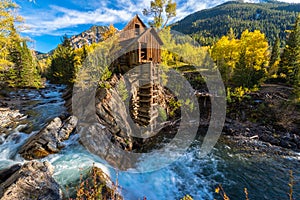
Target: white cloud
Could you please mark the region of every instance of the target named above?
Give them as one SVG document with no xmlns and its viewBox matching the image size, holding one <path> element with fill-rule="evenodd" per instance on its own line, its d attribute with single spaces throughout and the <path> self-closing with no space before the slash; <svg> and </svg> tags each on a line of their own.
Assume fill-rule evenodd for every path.
<svg viewBox="0 0 300 200">
<path fill-rule="evenodd" d="M 128 21 L 132 16 L 132 14 L 127 12 L 124 10 L 116 10 L 107 8 L 97 9 L 93 11 L 82 11 L 74 10 L 56 6 L 51 6 L 52 14 L 40 15 L 35 13 L 34 15 L 29 15 L 25 16 L 27 23 L 27 27 L 31 28 L 23 32 L 29 33 L 33 35 L 43 35 L 41 34 L 58 35 L 59 30 L 63 29 L 75 27 L 78 25 L 87 24 L 106 24 L 122 22 Z"/>
<path fill-rule="evenodd" d="M 294 3 L 300 3 L 300 0 L 280 0 L 281 2 Z"/>
<path fill-rule="evenodd" d="M 76 0 L 67 0 L 70 2 L 82 8 L 82 10 L 76 10 L 54 5 L 50 6 L 49 10 L 42 9 L 33 10 L 24 14 L 27 24 L 25 24 L 31 28 L 29 30 L 23 31 L 32 35 L 41 35 L 45 34 L 54 35 L 62 35 L 61 32 L 65 33 L 78 25 L 87 24 L 100 24 L 107 25 L 111 23 L 115 24 L 118 23 L 123 23 L 129 21 L 135 14 L 139 14 L 147 23 L 146 17 L 142 16 L 142 9 L 150 7 L 150 0 L 120 0 L 116 1 L 102 0 L 103 1 L 95 0 L 86 1 Z M 201 1 L 197 0 L 175 0 L 177 4 L 177 17 L 169 22 L 177 21 L 194 12 L 218 5 L 230 0 L 205 0 Z M 300 2 L 300 0 L 281 0 L 288 2 Z M 89 9 L 91 11 L 82 11 L 85 9 Z M 260 1 L 258 0 L 247 0 L 250 1 Z"/>
<path fill-rule="evenodd" d="M 123 23 L 128 21 L 136 14 L 141 14 L 143 9 L 149 5 L 150 5 L 150 0 L 139 0 L 135 2 L 128 0 L 119 0 L 114 7 L 118 6 L 114 10 L 111 5 L 114 2 L 110 1 L 89 1 L 86 7 L 97 6 L 89 11 L 76 10 L 54 5 L 49 5 L 50 9 L 46 10 L 45 9 L 35 10 L 31 13 L 27 12 L 28 13 L 23 14 L 27 24 L 25 25 L 30 28 L 22 32 L 34 35 L 41 35 L 45 34 L 54 35 L 59 35 L 64 30 L 69 28 L 73 28 L 79 25 L 86 24 L 100 24 L 107 25 L 111 23 Z M 74 4 L 76 2 L 82 2 L 76 5 L 83 6 L 82 1 L 72 0 Z"/>
</svg>

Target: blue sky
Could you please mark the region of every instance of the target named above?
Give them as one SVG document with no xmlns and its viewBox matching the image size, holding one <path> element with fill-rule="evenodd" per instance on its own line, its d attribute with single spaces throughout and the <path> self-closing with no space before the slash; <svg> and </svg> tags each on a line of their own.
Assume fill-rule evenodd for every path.
<svg viewBox="0 0 300 200">
<path fill-rule="evenodd" d="M 30 47 L 42 52 L 47 52 L 55 48 L 61 41 L 61 37 L 65 34 L 72 36 L 90 28 L 93 25 L 105 25 L 114 24 L 118 29 L 122 29 L 126 24 L 135 14 L 139 14 L 146 23 L 148 19 L 142 15 L 143 8 L 149 7 L 151 0 L 90 0 L 86 1 L 80 0 L 16 0 L 16 2 L 20 7 L 19 14 L 25 18 L 25 24 L 28 29 L 22 32 L 22 35 L 30 37 L 33 41 Z M 177 17 L 173 21 L 173 22 L 182 18 L 196 11 L 215 6 L 230 0 L 174 0 L 177 4 Z M 282 1 L 300 3 L 300 0 L 284 0 Z M 260 0 L 250 0 L 248 1 L 255 2 Z"/>
</svg>

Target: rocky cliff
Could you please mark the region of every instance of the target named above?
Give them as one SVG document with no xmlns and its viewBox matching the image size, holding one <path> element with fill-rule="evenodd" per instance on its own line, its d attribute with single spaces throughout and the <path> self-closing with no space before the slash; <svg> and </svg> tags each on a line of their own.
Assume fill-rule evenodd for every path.
<svg viewBox="0 0 300 200">
<path fill-rule="evenodd" d="M 102 41 L 102 34 L 108 30 L 108 27 L 106 26 L 98 26 L 94 25 L 89 29 L 77 35 L 73 36 L 70 38 L 72 45 L 75 49 L 77 48 L 81 48 L 82 46 L 86 44 L 88 45 Z"/>
<path fill-rule="evenodd" d="M 0 171 L 0 182 L 1 180 L 0 189 L 0 200 L 25 199 L 37 199 L 58 200 L 62 199 L 62 193 L 59 185 L 52 176 L 54 172 L 54 167 L 48 162 L 31 161 L 21 165 L 14 165 L 9 168 Z"/>
</svg>

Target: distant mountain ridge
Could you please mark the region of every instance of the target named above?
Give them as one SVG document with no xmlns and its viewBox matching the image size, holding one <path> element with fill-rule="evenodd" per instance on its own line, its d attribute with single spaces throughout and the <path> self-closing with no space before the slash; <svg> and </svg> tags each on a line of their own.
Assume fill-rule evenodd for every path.
<svg viewBox="0 0 300 200">
<path fill-rule="evenodd" d="M 93 25 L 92 27 L 87 30 L 84 31 L 76 35 L 74 35 L 69 38 L 72 46 L 75 49 L 80 48 L 84 45 L 89 45 L 93 43 L 97 43 L 103 41 L 102 34 L 108 30 L 110 28 L 107 26 L 103 26 Z M 35 53 L 38 59 L 41 59 L 49 57 L 53 53 L 55 49 L 52 50 L 46 53 L 38 52 L 40 51 L 35 51 Z"/>
<path fill-rule="evenodd" d="M 291 26 L 295 21 L 297 13 L 300 13 L 300 4 L 294 4 L 284 3 L 273 0 L 243 0 L 248 3 L 242 3 L 242 1 L 229 1 L 215 7 L 199 11 L 196 12 L 187 16 L 183 19 L 171 25 L 172 29 L 182 33 L 191 35 L 202 45 L 208 45 L 212 44 L 210 40 L 207 42 L 207 38 L 217 38 L 227 34 L 230 28 L 233 28 L 238 37 L 245 29 L 253 30 L 258 29 L 265 33 L 269 41 L 273 42 L 278 32 L 281 39 L 285 39 L 286 35 L 285 30 L 291 29 Z M 102 41 L 102 34 L 108 30 L 109 26 L 102 26 L 94 25 L 89 29 L 70 37 L 71 45 L 76 49 L 81 47 L 86 44 L 88 45 Z M 38 57 L 45 57 L 44 53 L 37 52 Z M 53 50 L 47 53 L 47 55 L 52 55 Z"/>
<path fill-rule="evenodd" d="M 102 38 L 102 34 L 108 30 L 108 26 L 100 26 L 94 25 L 89 29 L 77 35 L 72 36 L 70 39 L 72 45 L 75 49 L 77 48 L 81 48 L 84 44 L 89 45 L 93 43 L 97 43 L 103 40 Z"/>
<path fill-rule="evenodd" d="M 300 4 L 291 4 L 268 0 L 263 3 L 243 3 L 235 1 L 230 1 L 212 8 L 203 10 L 196 12 L 173 24 L 172 29 L 182 33 L 192 35 L 201 45 L 209 45 L 215 37 L 220 37 L 227 34 L 230 28 L 233 28 L 238 38 L 244 30 L 248 29 L 251 31 L 258 29 L 264 33 L 270 42 L 273 42 L 278 34 L 282 40 L 286 38 L 286 30 L 290 30 L 295 22 L 296 18 L 300 11 Z"/>
</svg>

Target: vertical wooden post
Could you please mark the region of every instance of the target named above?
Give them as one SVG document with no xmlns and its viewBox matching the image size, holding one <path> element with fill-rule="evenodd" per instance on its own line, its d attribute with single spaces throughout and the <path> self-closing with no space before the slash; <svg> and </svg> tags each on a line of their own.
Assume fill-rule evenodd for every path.
<svg viewBox="0 0 300 200">
<path fill-rule="evenodd" d="M 141 57 L 141 44 L 142 43 L 138 42 L 138 59 L 140 64 L 142 62 Z"/>
</svg>

